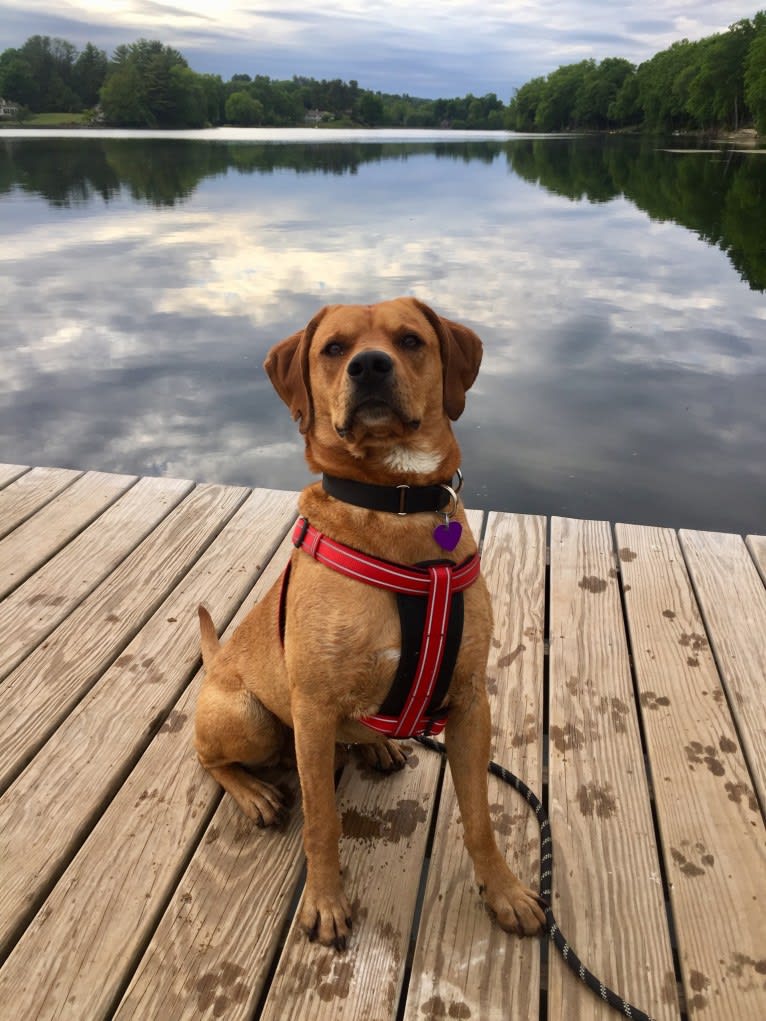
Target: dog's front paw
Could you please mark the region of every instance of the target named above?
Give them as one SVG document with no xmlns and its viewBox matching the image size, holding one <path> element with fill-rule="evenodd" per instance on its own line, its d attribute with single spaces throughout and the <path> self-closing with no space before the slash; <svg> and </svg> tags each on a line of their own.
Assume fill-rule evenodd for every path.
<svg viewBox="0 0 766 1021">
<path fill-rule="evenodd" d="M 387 774 L 399 771 L 405 767 L 410 750 L 410 746 L 397 742 L 384 739 L 375 743 L 355 745 L 355 749 L 364 767 Z"/>
<path fill-rule="evenodd" d="M 523 884 L 506 868 L 487 878 L 486 882 L 480 886 L 480 891 L 489 910 L 503 929 L 521 936 L 532 936 L 540 933 L 545 926 L 545 915 L 538 895 Z"/>
<path fill-rule="evenodd" d="M 352 910 L 341 888 L 332 894 L 315 893 L 307 886 L 304 895 L 300 916 L 300 924 L 306 932 L 310 941 L 317 941 L 326 946 L 332 946 L 338 951 L 345 951 L 352 926 Z"/>
</svg>

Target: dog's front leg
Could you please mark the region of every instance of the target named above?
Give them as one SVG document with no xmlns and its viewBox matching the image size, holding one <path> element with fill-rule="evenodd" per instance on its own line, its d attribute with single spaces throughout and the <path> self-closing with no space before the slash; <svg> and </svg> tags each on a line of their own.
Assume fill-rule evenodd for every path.
<svg viewBox="0 0 766 1021">
<path fill-rule="evenodd" d="M 343 951 L 351 929 L 351 908 L 344 894 L 340 873 L 339 842 L 341 829 L 336 807 L 334 776 L 337 721 L 329 711 L 296 699 L 293 705 L 293 719 L 297 765 L 301 784 L 304 819 L 304 846 L 307 862 L 307 875 L 300 916 L 300 920 L 310 939 Z"/>
<path fill-rule="evenodd" d="M 451 711 L 445 734 L 448 757 L 464 829 L 464 840 L 473 863 L 480 891 L 502 928 L 520 935 L 533 935 L 541 930 L 546 920 L 536 894 L 522 884 L 510 869 L 498 848 L 493 834 L 488 802 L 487 771 L 490 755 L 491 727 L 489 705 L 484 691 L 477 687 L 466 706 L 455 706 L 455 712 Z"/>
</svg>

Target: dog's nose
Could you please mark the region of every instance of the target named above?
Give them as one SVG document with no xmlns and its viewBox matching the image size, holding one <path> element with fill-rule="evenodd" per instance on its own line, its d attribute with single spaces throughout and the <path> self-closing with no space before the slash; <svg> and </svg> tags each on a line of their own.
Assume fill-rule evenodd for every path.
<svg viewBox="0 0 766 1021">
<path fill-rule="evenodd" d="M 347 372 L 354 382 L 372 384 L 385 382 L 393 371 L 393 361 L 390 356 L 383 351 L 375 350 L 367 350 L 359 353 L 352 358 L 347 367 Z"/>
</svg>

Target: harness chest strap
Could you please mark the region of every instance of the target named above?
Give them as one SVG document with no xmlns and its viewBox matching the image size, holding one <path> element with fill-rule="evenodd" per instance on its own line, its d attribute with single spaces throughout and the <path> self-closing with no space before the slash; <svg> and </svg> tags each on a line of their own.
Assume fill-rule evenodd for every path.
<svg viewBox="0 0 766 1021">
<path fill-rule="evenodd" d="M 425 616 L 417 663 L 403 707 L 396 716 L 381 713 L 361 718 L 361 722 L 389 736 L 401 738 L 427 733 L 439 733 L 446 724 L 446 714 L 434 716 L 427 712 L 441 673 L 448 642 L 453 596 L 467 588 L 476 581 L 480 572 L 480 557 L 475 554 L 459 566 L 446 561 L 414 567 L 396 564 L 369 556 L 326 537 L 301 517 L 296 524 L 292 537 L 294 545 L 310 555 L 320 563 L 352 579 L 405 596 L 420 596 L 426 599 Z M 462 613 L 459 622 L 462 630 Z"/>
</svg>

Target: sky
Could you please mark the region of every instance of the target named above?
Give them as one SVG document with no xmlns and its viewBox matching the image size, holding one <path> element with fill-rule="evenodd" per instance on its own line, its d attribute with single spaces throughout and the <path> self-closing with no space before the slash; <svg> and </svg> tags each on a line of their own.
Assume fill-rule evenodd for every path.
<svg viewBox="0 0 766 1021">
<path fill-rule="evenodd" d="M 623 57 L 637 64 L 682 38 L 697 39 L 719 32 L 759 10 L 758 0 L 627 0 L 435 0 L 388 0 L 382 5 L 357 0 L 215 0 L 183 0 L 177 3 L 154 0 L 57 0 L 0 0 L 0 50 L 20 45 L 33 34 L 63 37 L 79 49 L 89 41 L 111 54 L 115 46 L 142 38 L 157 39 L 181 51 L 194 71 L 219 74 L 227 81 L 234 73 L 263 74 L 280 79 L 301 75 L 357 81 L 364 88 L 431 98 L 495 92 L 505 102 L 526 81 L 585 58 Z"/>
</svg>

